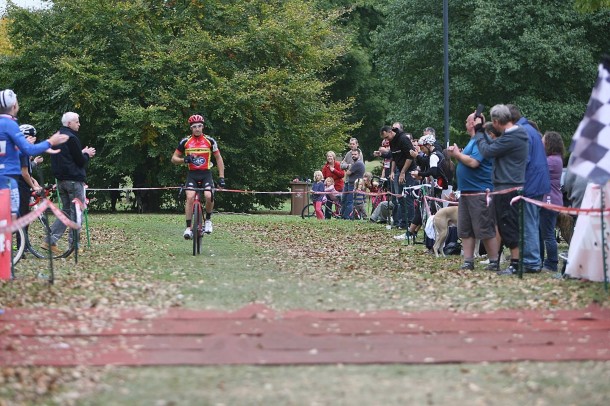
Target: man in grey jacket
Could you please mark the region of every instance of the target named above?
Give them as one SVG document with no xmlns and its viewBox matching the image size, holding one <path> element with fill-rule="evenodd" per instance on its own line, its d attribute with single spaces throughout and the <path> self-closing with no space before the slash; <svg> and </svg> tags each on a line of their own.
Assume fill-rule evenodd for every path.
<svg viewBox="0 0 610 406">
<path fill-rule="evenodd" d="M 475 118 L 475 128 L 477 132 L 475 139 L 482 156 L 486 158 L 495 158 L 493 166 L 492 179 L 495 192 L 502 192 L 493 197 L 493 205 L 499 232 L 504 244 L 510 249 L 511 259 L 509 267 L 497 273 L 501 275 L 509 275 L 517 273 L 519 260 L 519 231 L 518 210 L 516 205 L 511 205 L 510 202 L 519 192 L 513 188 L 522 188 L 525 180 L 525 170 L 528 158 L 529 144 L 529 136 L 523 128 L 513 123 L 510 109 L 505 105 L 501 104 L 493 106 L 490 112 L 492 122 L 495 129 L 504 134 L 492 141 L 484 131 L 480 131 L 483 125 L 482 117 Z"/>
</svg>

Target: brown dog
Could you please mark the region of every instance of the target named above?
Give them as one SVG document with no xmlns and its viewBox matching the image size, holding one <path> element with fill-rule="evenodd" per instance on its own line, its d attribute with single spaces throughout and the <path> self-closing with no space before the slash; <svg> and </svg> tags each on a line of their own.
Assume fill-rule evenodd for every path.
<svg viewBox="0 0 610 406">
<path fill-rule="evenodd" d="M 448 206 L 437 211 L 433 218 L 433 222 L 435 234 L 435 242 L 433 248 L 434 252 L 437 258 L 440 252 L 444 256 L 445 256 L 443 248 L 448 234 L 448 229 L 450 225 L 457 226 L 458 216 L 458 206 Z"/>
<path fill-rule="evenodd" d="M 566 213 L 559 213 L 557 218 L 556 225 L 560 232 L 561 237 L 564 239 L 569 246 L 574 230 L 574 218 L 570 215 Z"/>
<path fill-rule="evenodd" d="M 448 206 L 437 211 L 436 215 L 434 215 L 433 222 L 435 234 L 435 242 L 433 248 L 434 252 L 437 258 L 440 252 L 444 258 L 446 256 L 443 249 L 448 233 L 449 226 L 457 226 L 458 222 L 458 206 Z M 475 243 L 474 256 L 479 258 L 479 250 L 480 240 L 476 238 Z"/>
</svg>

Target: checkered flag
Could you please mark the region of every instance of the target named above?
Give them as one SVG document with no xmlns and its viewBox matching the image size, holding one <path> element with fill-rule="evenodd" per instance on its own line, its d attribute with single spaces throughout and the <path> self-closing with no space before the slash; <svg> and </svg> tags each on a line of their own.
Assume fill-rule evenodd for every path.
<svg viewBox="0 0 610 406">
<path fill-rule="evenodd" d="M 573 137 L 573 153 L 574 157 L 570 166 L 571 171 L 598 184 L 605 184 L 610 178 L 610 57 L 605 55 L 599 66 L 599 74 L 590 98 L 585 115 Z"/>
</svg>

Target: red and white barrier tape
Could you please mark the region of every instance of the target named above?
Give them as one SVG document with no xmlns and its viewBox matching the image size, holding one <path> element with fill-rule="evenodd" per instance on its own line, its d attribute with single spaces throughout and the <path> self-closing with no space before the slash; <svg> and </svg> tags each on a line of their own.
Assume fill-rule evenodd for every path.
<svg viewBox="0 0 610 406">
<path fill-rule="evenodd" d="M 591 214 L 598 215 L 602 214 L 602 210 L 600 208 L 582 209 L 561 206 L 548 203 L 529 198 L 522 196 L 515 196 L 511 201 L 511 205 L 521 200 L 528 202 L 540 207 L 553 211 L 567 213 L 571 215 L 587 214 Z M 606 208 L 603 213 L 610 213 L 610 208 Z"/>
<path fill-rule="evenodd" d="M 51 209 L 58 219 L 67 226 L 74 229 L 80 229 L 80 225 L 72 221 L 58 208 L 50 201 L 45 198 L 36 208 L 35 210 L 17 219 L 8 226 L 0 227 L 0 233 L 8 232 L 12 233 L 18 229 L 22 229 L 26 226 L 37 220 L 40 215 L 42 215 L 47 208 Z"/>
<path fill-rule="evenodd" d="M 50 202 L 45 199 L 35 208 L 35 210 L 13 221 L 10 226 L 6 226 L 0 229 L 0 233 L 9 232 L 13 232 L 19 229 L 21 229 L 33 222 L 47 209 Z"/>
<path fill-rule="evenodd" d="M 424 196 L 424 199 L 429 200 L 437 201 L 438 202 L 447 203 L 453 205 L 457 205 L 460 203 L 456 201 L 447 200 L 434 197 L 430 196 Z"/>
</svg>

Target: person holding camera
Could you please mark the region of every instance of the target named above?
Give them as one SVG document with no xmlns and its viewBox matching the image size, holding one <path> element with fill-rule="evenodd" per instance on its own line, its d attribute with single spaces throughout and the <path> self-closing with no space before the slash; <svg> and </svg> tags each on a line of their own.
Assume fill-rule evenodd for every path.
<svg viewBox="0 0 610 406">
<path fill-rule="evenodd" d="M 211 217 L 214 206 L 213 191 L 214 185 L 211 170 L 213 166 L 211 159 L 213 154 L 218 166 L 219 174 L 218 184 L 220 188 L 225 188 L 224 173 L 224 162 L 215 139 L 203 134 L 205 118 L 197 114 L 191 116 L 188 120 L 193 135 L 181 140 L 170 161 L 176 165 L 187 164 L 189 170 L 186 181 L 186 201 L 185 205 L 186 223 L 186 228 L 183 234 L 184 239 L 190 239 L 194 236 L 191 227 L 191 221 L 194 201 L 196 192 L 193 188 L 198 188 L 198 182 L 203 185 L 205 200 L 205 213 L 204 232 L 208 234 L 212 233 L 213 229 Z"/>
<path fill-rule="evenodd" d="M 474 118 L 475 140 L 482 156 L 489 159 L 494 158 L 492 173 L 492 180 L 494 187 L 494 192 L 504 192 L 495 195 L 492 202 L 498 228 L 503 244 L 509 248 L 511 255 L 510 265 L 505 269 L 497 273 L 501 275 L 511 275 L 517 273 L 519 262 L 519 237 L 518 204 L 511 205 L 511 200 L 519 194 L 517 189 L 523 187 L 525 180 L 525 170 L 528 158 L 529 144 L 529 137 L 525 129 L 515 124 L 508 106 L 501 103 L 492 107 L 490 113 L 492 124 L 496 131 L 503 135 L 493 140 L 483 131 L 485 120 L 481 117 Z"/>
<path fill-rule="evenodd" d="M 474 262 L 476 239 L 482 241 L 488 254 L 489 264 L 486 269 L 490 271 L 499 271 L 499 262 L 498 258 L 499 246 L 496 236 L 496 220 L 492 207 L 488 205 L 486 191 L 493 191 L 492 174 L 493 161 L 482 156 L 475 140 L 475 118 L 480 117 L 484 120 L 483 115 L 475 113 L 468 115 L 465 125 L 470 138 L 468 143 L 461 152 L 457 144 L 447 147 L 448 155 L 458 161 L 456 172 L 458 185 L 460 192 L 460 203 L 458 207 L 458 236 L 462 241 L 464 253 L 464 263 L 460 269 L 467 270 L 474 270 Z"/>
</svg>

